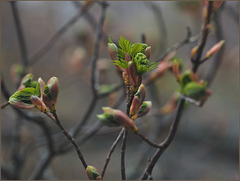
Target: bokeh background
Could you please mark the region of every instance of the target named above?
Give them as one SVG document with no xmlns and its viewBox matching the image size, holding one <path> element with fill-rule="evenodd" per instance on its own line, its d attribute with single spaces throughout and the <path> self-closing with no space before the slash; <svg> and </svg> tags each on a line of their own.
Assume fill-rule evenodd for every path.
<svg viewBox="0 0 240 181">
<path fill-rule="evenodd" d="M 204 106 L 200 108 L 190 104 L 184 111 L 176 137 L 173 142 L 160 158 L 155 167 L 152 175 L 154 179 L 216 179 L 235 180 L 239 179 L 239 42 L 239 1 L 227 1 L 219 11 L 218 19 L 225 44 L 220 65 L 210 87 L 212 94 Z M 92 99 L 91 88 L 91 66 L 94 49 L 96 30 L 89 22 L 88 18 L 83 16 L 67 30 L 49 50 L 37 61 L 28 68 L 27 72 L 32 72 L 36 81 L 40 77 L 46 81 L 53 76 L 58 77 L 60 82 L 60 92 L 57 105 L 57 111 L 66 129 L 71 130 L 84 116 Z M 103 29 L 104 35 L 109 35 L 117 42 L 122 35 L 133 43 L 142 42 L 142 35 L 145 35 L 146 43 L 152 47 L 151 61 L 154 61 L 170 47 L 186 37 L 186 26 L 190 27 L 193 36 L 199 34 L 202 22 L 201 13 L 202 4 L 198 2 L 168 2 L 164 1 L 144 2 L 137 1 L 113 2 L 109 0 Z M 46 153 L 47 149 L 44 134 L 37 125 L 22 118 L 9 106 L 1 111 L 1 157 L 2 171 L 9 171 L 10 175 L 14 175 L 14 170 L 17 166 L 13 156 L 19 153 L 24 161 L 19 170 L 18 179 L 28 179 Z M 70 1 L 53 2 L 35 1 L 18 1 L 17 6 L 29 57 L 33 55 L 52 35 L 75 15 L 79 10 L 78 4 Z M 18 77 L 14 72 L 14 66 L 22 63 L 17 34 L 10 2 L 1 2 L 1 72 L 7 88 L 11 94 L 15 92 Z M 103 127 L 87 141 L 80 146 L 87 162 L 101 170 L 110 146 L 116 138 L 120 129 L 112 129 Z M 81 180 L 87 178 L 74 150 L 73 149 L 67 153 L 54 157 L 40 179 L 68 179 Z M 138 179 L 155 150 L 142 142 L 140 138 L 129 133 L 126 152 L 126 174 L 128 179 Z M 161 108 L 168 100 L 178 86 L 172 73 L 167 71 L 163 76 L 156 80 L 147 90 L 147 100 L 153 101 L 153 110 Z M 167 134 L 174 112 L 167 115 L 160 115 L 144 118 L 138 122 L 142 133 L 150 137 L 157 135 L 154 141 L 162 141 Z M 109 57 L 106 43 L 101 40 L 97 68 L 100 73 L 99 81 L 100 85 L 119 85 L 121 81 Z M 120 90 L 98 101 L 83 129 L 87 129 L 97 122 L 96 115 L 102 112 L 101 107 L 113 104 L 124 92 Z M 113 154 L 105 175 L 105 179 L 120 180 L 120 154 L 121 148 L 119 144 Z M 197 43 L 192 43 L 186 45 L 177 51 L 176 56 L 184 61 L 186 68 L 191 68 L 191 63 L 189 59 L 191 50 Z M 205 50 L 206 51 L 217 42 L 217 25 L 213 22 Z M 95 2 L 89 9 L 89 13 L 97 24 L 101 13 L 101 6 Z M 35 111 L 29 111 L 33 115 L 41 116 L 46 122 L 53 136 L 58 134 L 59 130 L 47 117 Z M 218 61 L 215 54 L 212 59 L 201 66 L 198 72 L 200 77 L 204 79 L 213 61 Z M 125 110 L 125 99 L 118 109 Z M 8 179 L 7 174 L 2 172 L 2 179 Z M 1 94 L 1 104 L 7 101 Z M 66 138 L 60 136 L 60 142 Z M 78 137 L 84 136 L 81 133 Z"/>
</svg>

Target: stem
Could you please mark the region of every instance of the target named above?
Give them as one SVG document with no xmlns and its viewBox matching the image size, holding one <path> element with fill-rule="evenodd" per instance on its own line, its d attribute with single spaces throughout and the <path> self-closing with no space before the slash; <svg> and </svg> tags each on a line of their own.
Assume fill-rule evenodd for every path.
<svg viewBox="0 0 240 181">
<path fill-rule="evenodd" d="M 124 133 L 122 142 L 121 155 L 121 174 L 122 180 L 126 180 L 125 165 L 125 152 L 126 148 L 127 136 L 128 131 L 124 128 Z"/>
<path fill-rule="evenodd" d="M 196 72 L 198 68 L 201 63 L 200 62 L 202 61 L 200 61 L 203 50 L 206 43 L 207 38 L 209 31 L 210 20 L 212 12 L 212 8 L 213 2 L 211 1 L 209 1 L 207 9 L 207 13 L 206 17 L 203 17 L 203 23 L 202 27 L 201 36 L 198 47 L 199 47 L 197 52 L 192 61 L 193 63 L 192 71 L 195 72 Z"/>
<path fill-rule="evenodd" d="M 48 52 L 59 39 L 62 35 L 64 33 L 76 22 L 77 22 L 77 20 L 84 15 L 84 14 L 88 9 L 89 8 L 80 9 L 83 11 L 80 11 L 74 16 L 65 24 L 53 35 L 41 46 L 29 59 L 29 64 L 32 65 L 38 61 L 46 52 Z"/>
<path fill-rule="evenodd" d="M 175 137 L 179 122 L 180 122 L 182 111 L 184 107 L 185 100 L 184 97 L 181 97 L 178 105 L 177 110 L 176 116 L 170 128 L 169 133 L 165 140 L 160 144 L 161 148 L 157 149 L 149 163 L 146 168 L 143 174 L 140 179 L 140 180 L 144 180 L 151 176 L 152 171 L 155 165 L 159 158 L 167 147 L 168 147 Z M 208 27 L 210 22 L 210 18 L 212 11 L 212 3 L 214 3 L 210 1 L 207 8 L 207 14 L 205 18 L 204 16 L 204 22 L 202 27 L 201 38 L 199 42 L 199 47 L 197 52 L 195 56 L 196 58 L 192 60 L 193 65 L 192 70 L 194 72 L 196 72 L 200 64 L 199 62 L 200 62 L 201 57 L 204 46 L 205 46 L 208 33 Z"/>
<path fill-rule="evenodd" d="M 110 158 L 116 147 L 118 143 L 122 137 L 124 133 L 124 127 L 119 134 L 117 138 L 112 145 L 109 151 L 106 159 L 102 170 L 101 173 L 101 178 L 103 179 L 106 169 L 110 160 Z"/>
<path fill-rule="evenodd" d="M 135 134 L 137 134 L 139 136 L 146 142 L 153 147 L 157 148 L 161 148 L 161 146 L 160 145 L 155 143 L 151 141 L 146 137 L 144 136 L 138 131 L 139 132 L 135 132 Z"/>
<path fill-rule="evenodd" d="M 54 113 L 53 111 L 53 115 L 55 119 L 55 122 L 59 127 L 61 129 L 63 133 L 71 143 L 72 143 L 76 150 L 80 160 L 81 160 L 82 164 L 86 170 L 87 166 L 87 163 L 86 163 L 82 154 L 79 147 L 72 136 L 71 136 L 63 126 L 58 117 L 55 111 Z"/>
<path fill-rule="evenodd" d="M 140 180 L 144 180 L 147 179 L 148 175 L 151 175 L 153 169 L 156 163 L 161 155 L 164 151 L 170 144 L 173 140 L 176 134 L 176 133 L 181 116 L 183 108 L 184 108 L 184 102 L 185 102 L 184 98 L 181 98 L 179 102 L 176 115 L 174 120 L 170 128 L 168 136 L 165 139 L 160 145 L 160 149 L 159 147 L 153 156 L 144 172 L 140 179 Z"/>
<path fill-rule="evenodd" d="M 6 102 L 1 105 L 1 109 L 3 109 L 7 106 L 11 104 L 8 102 Z"/>
</svg>

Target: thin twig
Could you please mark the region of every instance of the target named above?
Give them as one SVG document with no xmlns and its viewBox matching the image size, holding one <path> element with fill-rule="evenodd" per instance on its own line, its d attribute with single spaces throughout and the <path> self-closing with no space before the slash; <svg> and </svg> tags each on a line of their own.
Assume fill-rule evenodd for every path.
<svg viewBox="0 0 240 181">
<path fill-rule="evenodd" d="M 6 102 L 1 105 L 1 109 L 3 109 L 7 106 L 11 104 L 8 102 Z"/>
<path fill-rule="evenodd" d="M 125 165 L 125 152 L 126 148 L 127 136 L 128 131 L 124 128 L 124 133 L 122 142 L 121 153 L 121 174 L 122 180 L 126 180 Z"/>
<path fill-rule="evenodd" d="M 144 136 L 138 131 L 139 132 L 135 132 L 135 134 L 136 134 L 142 138 L 142 140 L 143 140 L 153 147 L 157 148 L 161 148 L 161 146 L 160 145 L 155 143 L 151 141 L 146 137 Z"/>
<path fill-rule="evenodd" d="M 224 44 L 218 52 L 214 60 L 212 60 L 212 62 L 206 75 L 204 79 L 205 79 L 208 84 L 207 83 L 208 88 L 211 84 L 214 78 L 221 63 L 223 59 L 223 55 L 225 50 L 225 47 Z M 214 18 L 216 35 L 216 41 L 219 42 L 219 41 L 224 39 L 222 27 L 221 21 L 219 19 L 223 9 L 221 8 L 217 11 L 216 11 L 213 17 Z"/>
<path fill-rule="evenodd" d="M 210 18 L 212 13 L 212 3 L 214 2 L 209 1 L 207 9 L 207 13 L 209 13 L 205 16 L 207 17 L 203 17 L 203 22 L 202 26 L 201 37 L 198 45 L 198 49 L 192 61 L 193 63 L 192 71 L 195 72 L 196 72 L 200 64 L 201 58 L 202 53 L 205 45 L 206 43 L 207 38 L 209 31 Z"/>
<path fill-rule="evenodd" d="M 154 154 L 152 158 L 146 168 L 140 179 L 140 180 L 144 180 L 147 179 L 149 174 L 151 175 L 153 169 L 156 163 L 161 155 L 164 151 L 170 144 L 173 140 L 176 134 L 177 129 L 181 118 L 182 111 L 184 107 L 185 100 L 182 96 L 179 101 L 177 109 L 176 116 L 170 128 L 169 133 L 163 142 L 160 144 L 161 148 L 158 148 L 156 152 Z M 196 54 L 194 61 L 192 61 L 193 65 L 192 71 L 196 72 L 199 66 L 199 62 L 201 58 L 202 52 L 205 45 L 208 33 L 208 26 L 210 22 L 210 17 L 212 13 L 212 3 L 211 0 L 208 4 L 207 14 L 204 20 L 201 33 L 201 38 L 199 42 L 199 48 Z"/>
<path fill-rule="evenodd" d="M 12 10 L 15 23 L 17 35 L 20 49 L 21 56 L 21 60 L 24 66 L 22 67 L 26 68 L 27 67 L 29 62 L 28 61 L 28 55 L 27 51 L 26 44 L 23 31 L 20 20 L 19 11 L 18 13 L 17 4 L 18 2 L 13 1 L 9 2 L 11 3 Z M 22 74 L 25 74 L 25 70 L 24 68 L 24 73 Z"/>
<path fill-rule="evenodd" d="M 115 140 L 110 148 L 109 152 L 108 153 L 105 161 L 104 164 L 103 168 L 101 172 L 101 178 L 103 179 L 106 169 L 110 160 L 111 156 L 115 149 L 118 143 L 122 137 L 124 133 L 124 127 L 119 134 L 116 140 Z"/>
<path fill-rule="evenodd" d="M 158 7 L 155 3 L 148 1 L 150 2 L 143 1 L 146 6 L 147 7 L 151 9 L 151 13 L 152 11 L 156 21 L 156 23 L 158 26 L 160 40 L 159 41 L 159 50 L 161 51 L 158 51 L 158 55 L 156 56 L 159 56 L 164 50 L 165 52 L 165 50 L 167 46 L 167 32 L 166 23 L 165 23 L 161 9 L 161 7 L 159 4 Z"/>
<path fill-rule="evenodd" d="M 150 161 L 143 174 L 140 179 L 141 180 L 146 180 L 149 174 L 151 175 L 153 169 L 156 163 L 161 155 L 164 151 L 169 145 L 172 141 L 175 136 L 181 116 L 184 105 L 185 100 L 182 97 L 179 102 L 176 115 L 174 121 L 173 121 L 169 131 L 169 133 L 165 140 L 162 142 L 161 146 L 162 147 L 157 149 L 157 150 Z"/>
<path fill-rule="evenodd" d="M 64 33 L 75 23 L 79 20 L 80 16 L 81 18 L 85 12 L 88 11 L 89 6 L 88 8 L 83 8 L 74 16 L 65 24 L 53 35 L 33 54 L 29 59 L 29 65 L 33 65 L 34 64 L 44 55 L 48 52 L 59 39 L 62 35 Z"/>
<path fill-rule="evenodd" d="M 81 160 L 81 162 L 85 169 L 87 168 L 87 164 L 83 156 L 79 147 L 72 136 L 71 136 L 63 126 L 58 117 L 56 113 L 57 112 L 53 112 L 53 116 L 55 117 L 55 122 L 62 131 L 63 133 L 71 143 L 72 143 L 76 150 L 80 160 Z"/>
</svg>

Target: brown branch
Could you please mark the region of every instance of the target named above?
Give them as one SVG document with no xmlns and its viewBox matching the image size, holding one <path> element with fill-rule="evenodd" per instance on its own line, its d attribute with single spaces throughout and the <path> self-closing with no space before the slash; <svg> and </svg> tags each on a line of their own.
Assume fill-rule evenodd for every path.
<svg viewBox="0 0 240 181">
<path fill-rule="evenodd" d="M 198 44 L 198 49 L 195 55 L 192 60 L 193 65 L 192 70 L 194 72 L 196 72 L 198 68 L 201 63 L 201 58 L 204 47 L 205 46 L 209 31 L 210 25 L 209 27 L 210 23 L 210 20 L 212 12 L 212 3 L 214 2 L 210 1 L 209 1 L 207 9 L 207 14 L 205 18 L 203 15 L 203 23 L 202 27 L 201 36 L 200 40 Z"/>
<path fill-rule="evenodd" d="M 126 148 L 127 136 L 128 131 L 124 128 L 124 132 L 123 137 L 121 151 L 121 176 L 122 180 L 126 180 L 125 165 L 125 152 Z"/>
<path fill-rule="evenodd" d="M 40 58 L 48 52 L 59 39 L 62 35 L 64 33 L 75 23 L 79 20 L 79 18 L 83 16 L 86 11 L 88 11 L 88 8 L 90 7 L 84 7 L 74 16 L 65 24 L 53 35 L 33 54 L 29 59 L 29 65 L 32 65 L 37 62 Z"/>
<path fill-rule="evenodd" d="M 19 13 L 17 7 L 17 3 L 19 2 L 12 1 L 10 2 L 12 10 L 15 23 L 16 29 L 19 45 L 21 55 L 21 59 L 24 66 L 22 67 L 24 67 L 24 71 L 25 71 L 25 69 L 28 65 L 29 61 L 28 63 L 28 60 L 26 44 L 23 31 L 21 24 Z M 24 74 L 26 73 L 22 73 Z"/>
<path fill-rule="evenodd" d="M 1 105 L 1 109 L 3 109 L 7 106 L 11 104 L 8 102 L 6 102 Z"/>
<path fill-rule="evenodd" d="M 62 132 L 66 137 L 72 144 L 75 148 L 77 152 L 78 156 L 81 161 L 82 164 L 85 169 L 87 168 L 87 163 L 86 163 L 79 147 L 72 136 L 71 136 L 63 126 L 58 117 L 56 113 L 57 112 L 53 112 L 53 117 L 54 115 L 55 120 L 50 117 L 57 125 L 62 131 Z"/>
<path fill-rule="evenodd" d="M 116 140 L 113 142 L 112 146 L 111 146 L 106 158 L 103 168 L 101 172 L 101 178 L 103 179 L 106 169 L 110 160 L 111 156 L 115 149 L 118 143 L 122 137 L 124 133 L 124 127 L 119 134 Z"/>
<path fill-rule="evenodd" d="M 151 175 L 153 169 L 156 163 L 162 154 L 170 144 L 173 140 L 176 134 L 177 129 L 181 118 L 182 111 L 184 107 L 185 99 L 182 97 L 181 96 L 177 109 L 176 116 L 170 128 L 168 136 L 166 137 L 164 141 L 160 144 L 161 148 L 158 148 L 156 152 L 154 154 L 141 177 L 140 180 L 144 180 L 148 178 L 148 175 Z M 210 22 L 210 18 L 212 13 L 212 3 L 214 3 L 210 1 L 208 4 L 206 17 L 204 17 L 204 20 L 201 33 L 201 38 L 199 42 L 199 48 L 197 52 L 195 57 L 197 57 L 192 60 L 193 66 L 192 70 L 195 72 L 196 72 L 199 66 L 199 62 L 201 58 L 202 53 L 204 46 L 205 46 L 208 33 L 208 27 Z"/>
<path fill-rule="evenodd" d="M 171 125 L 168 136 L 166 137 L 164 141 L 159 145 L 162 147 L 157 149 L 157 150 L 150 161 L 143 174 L 140 179 L 141 180 L 146 180 L 149 174 L 151 175 L 153 169 L 155 165 L 159 158 L 166 148 L 167 148 L 174 138 L 175 137 L 178 126 L 178 125 L 180 121 L 181 116 L 184 105 L 185 100 L 182 97 L 179 102 L 176 115 L 174 120 Z"/>
</svg>

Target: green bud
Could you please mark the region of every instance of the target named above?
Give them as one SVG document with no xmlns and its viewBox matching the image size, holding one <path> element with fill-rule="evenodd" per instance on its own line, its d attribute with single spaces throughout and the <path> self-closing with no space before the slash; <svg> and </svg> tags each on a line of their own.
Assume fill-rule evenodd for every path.
<svg viewBox="0 0 240 181">
<path fill-rule="evenodd" d="M 147 114 L 150 110 L 152 106 L 152 105 L 151 101 L 144 101 L 138 113 L 137 114 L 138 116 L 136 117 L 141 117 Z"/>
<path fill-rule="evenodd" d="M 109 54 L 112 60 L 118 60 L 117 56 L 118 54 L 118 50 L 117 46 L 113 43 L 108 43 L 108 48 Z"/>
<path fill-rule="evenodd" d="M 141 53 L 137 53 L 135 57 L 135 61 L 139 62 L 138 63 L 138 64 L 143 65 L 148 65 L 150 63 L 145 54 Z"/>
<path fill-rule="evenodd" d="M 47 83 L 46 88 L 45 86 L 44 92 L 42 96 L 43 101 L 48 108 L 49 106 L 50 112 L 52 112 L 56 111 L 56 105 L 59 89 L 59 85 L 57 77 L 52 77 Z"/>
<path fill-rule="evenodd" d="M 182 74 L 184 75 L 181 75 L 179 82 L 181 87 L 183 87 L 188 84 L 188 83 L 193 81 L 193 75 L 191 74 L 193 74 L 191 70 L 187 70 Z"/>
<path fill-rule="evenodd" d="M 90 181 L 91 180 L 101 180 L 101 177 L 98 170 L 93 166 L 89 166 L 89 164 L 86 169 L 86 173 Z"/>
<path fill-rule="evenodd" d="M 207 95 L 206 88 L 207 90 L 206 85 L 206 83 L 202 85 L 196 82 L 191 82 L 189 83 L 183 88 L 182 93 L 186 96 L 191 98 L 197 101 L 201 100 L 201 99 Z"/>
<path fill-rule="evenodd" d="M 138 129 L 135 124 L 133 120 L 128 117 L 125 113 L 119 110 L 116 110 L 109 107 L 104 107 L 102 108 L 104 112 L 104 113 L 100 115 L 97 115 L 98 118 L 100 122 L 106 126 L 111 127 L 117 127 L 122 126 L 126 128 L 126 129 L 134 132 L 138 130 Z"/>
</svg>

